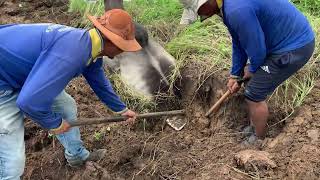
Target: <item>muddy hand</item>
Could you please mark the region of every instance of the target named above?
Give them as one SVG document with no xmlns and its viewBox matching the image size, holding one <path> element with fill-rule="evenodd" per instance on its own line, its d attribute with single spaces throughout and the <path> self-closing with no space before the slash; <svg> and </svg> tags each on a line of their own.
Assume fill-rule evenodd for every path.
<svg viewBox="0 0 320 180">
<path fill-rule="evenodd" d="M 133 111 L 129 109 L 130 110 L 128 110 L 122 114 L 120 115 L 127 117 L 129 118 L 123 123 L 128 124 L 134 124 L 136 117 L 136 113 Z"/>
<path fill-rule="evenodd" d="M 49 133 L 52 134 L 56 135 L 64 133 L 68 131 L 69 131 L 69 130 L 71 127 L 69 123 L 67 121 L 63 120 L 62 121 L 61 125 L 57 128 L 53 129 L 50 129 Z"/>
<path fill-rule="evenodd" d="M 238 90 L 239 92 L 239 90 L 241 86 L 238 82 L 238 80 L 233 78 L 230 78 L 227 84 L 227 86 L 229 90 L 232 94 L 236 93 Z"/>
</svg>

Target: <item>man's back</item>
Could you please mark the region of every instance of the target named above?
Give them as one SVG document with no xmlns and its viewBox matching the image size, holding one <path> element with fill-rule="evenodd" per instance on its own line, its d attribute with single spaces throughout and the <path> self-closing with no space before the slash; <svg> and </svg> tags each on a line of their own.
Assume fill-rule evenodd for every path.
<svg viewBox="0 0 320 180">
<path fill-rule="evenodd" d="M 66 26 L 54 24 L 13 24 L 11 25 L 6 25 L 0 26 L 0 89 L 20 89 L 31 71 L 38 58 L 44 55 L 55 56 L 53 59 L 58 59 L 68 61 L 75 59 L 77 59 L 81 65 L 82 58 L 77 58 L 80 57 L 89 58 L 91 48 L 90 39 L 85 30 L 76 29 Z"/>
<path fill-rule="evenodd" d="M 314 36 L 311 28 L 306 18 L 300 11 L 296 9 L 294 5 L 287 0 L 224 0 L 224 17 L 226 25 L 231 29 L 238 38 L 245 39 L 248 41 L 252 40 L 253 33 L 258 33 L 260 27 L 264 35 L 264 37 L 266 46 L 267 54 L 274 53 L 279 53 L 289 51 L 303 46 L 314 39 Z M 237 29 L 243 28 L 243 26 L 250 26 L 250 32 L 241 34 L 237 33 Z M 247 23 L 243 23 L 242 19 L 247 19 Z M 240 35 L 245 37 L 239 37 Z"/>
</svg>

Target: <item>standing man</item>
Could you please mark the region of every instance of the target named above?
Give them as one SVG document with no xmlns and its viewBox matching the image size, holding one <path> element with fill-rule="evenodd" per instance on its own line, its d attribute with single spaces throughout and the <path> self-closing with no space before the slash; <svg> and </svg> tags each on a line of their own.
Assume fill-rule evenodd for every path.
<svg viewBox="0 0 320 180">
<path fill-rule="evenodd" d="M 89 160 L 98 160 L 106 153 L 102 150 L 90 153 L 84 146 L 80 138 L 79 127 L 70 128 L 70 122 L 76 121 L 77 117 L 76 103 L 72 97 L 63 90 L 67 84 L 74 78 L 82 74 L 99 98 L 113 111 L 129 118 L 128 121 L 132 122 L 137 114 L 128 109 L 113 90 L 111 84 L 104 74 L 101 56 L 107 56 L 111 58 L 125 51 L 137 51 L 142 48 L 135 39 L 135 29 L 131 18 L 126 11 L 115 9 L 107 12 L 98 19 L 92 16 L 88 16 L 95 28 L 88 30 L 79 29 L 55 24 L 10 24 L 0 26 L 0 180 L 18 180 L 23 173 L 25 161 L 24 128 L 24 114 L 44 128 L 56 135 L 65 149 L 65 157 L 70 166 L 78 166 Z"/>
<path fill-rule="evenodd" d="M 232 68 L 227 86 L 231 93 L 235 93 L 240 89 L 240 85 L 236 82 L 241 78 L 250 79 L 245 89 L 245 96 L 249 111 L 249 118 L 256 132 L 248 138 L 248 143 L 253 143 L 258 138 L 262 139 L 266 136 L 267 128 L 267 121 L 269 114 L 268 107 L 265 100 L 278 86 L 305 65 L 310 58 L 314 50 L 314 34 L 310 25 L 306 18 L 292 3 L 287 0 L 188 0 L 181 0 L 186 9 L 182 18 L 181 23 L 188 23 L 197 19 L 193 16 L 187 15 L 191 13 L 199 16 L 202 21 L 216 14 L 221 16 L 232 37 Z M 249 58 L 250 65 L 246 69 L 245 67 Z"/>
</svg>

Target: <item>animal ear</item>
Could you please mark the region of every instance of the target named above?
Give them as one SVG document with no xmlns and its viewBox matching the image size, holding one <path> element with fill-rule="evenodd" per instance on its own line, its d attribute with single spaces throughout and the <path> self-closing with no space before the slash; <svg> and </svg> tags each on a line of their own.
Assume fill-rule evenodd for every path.
<svg viewBox="0 0 320 180">
<path fill-rule="evenodd" d="M 146 47 L 148 45 L 148 41 L 149 39 L 147 30 L 140 24 L 139 24 L 135 22 L 134 24 L 135 28 L 135 37 L 138 42 L 142 48 Z"/>
<path fill-rule="evenodd" d="M 124 9 L 123 4 L 123 0 L 104 0 L 104 2 L 105 12 L 112 9 Z"/>
</svg>

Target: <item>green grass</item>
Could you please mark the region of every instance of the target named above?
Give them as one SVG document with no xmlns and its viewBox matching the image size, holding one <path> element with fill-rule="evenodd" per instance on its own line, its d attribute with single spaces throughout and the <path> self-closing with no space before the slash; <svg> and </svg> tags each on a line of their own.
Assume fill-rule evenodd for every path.
<svg viewBox="0 0 320 180">
<path fill-rule="evenodd" d="M 168 23 L 171 22 L 179 22 L 179 17 L 181 17 L 182 7 L 178 0 L 133 0 L 133 1 L 125 3 L 125 8 L 129 13 L 133 15 L 133 16 L 136 21 L 145 25 L 155 25 L 160 21 L 164 21 Z"/>
<path fill-rule="evenodd" d="M 156 105 L 153 99 L 138 92 L 133 89 L 122 80 L 120 74 L 113 74 L 107 73 L 109 74 L 109 78 L 116 92 L 126 104 L 129 108 L 139 112 L 146 112 L 148 111 L 155 110 Z"/>
<path fill-rule="evenodd" d="M 208 76 L 212 75 L 212 72 L 218 73 L 224 70 L 228 70 L 231 65 L 231 40 L 229 36 L 226 28 L 221 22 L 220 18 L 214 17 L 209 19 L 202 23 L 198 22 L 195 23 L 186 28 L 181 30 L 176 37 L 173 38 L 170 42 L 166 44 L 167 51 L 175 57 L 177 61 L 175 70 L 174 70 L 170 79 L 172 86 L 176 79 L 180 77 L 180 70 L 189 64 L 190 61 L 197 62 L 201 63 L 201 76 L 196 83 L 200 86 L 207 77 Z"/>
<path fill-rule="evenodd" d="M 104 10 L 104 5 L 102 0 L 100 0 L 95 3 L 89 3 L 85 0 L 70 0 L 69 9 L 69 11 L 73 12 L 77 12 L 81 14 L 82 15 L 86 15 L 84 14 L 88 13 L 92 15 L 96 15 L 97 16 L 103 14 Z"/>
<path fill-rule="evenodd" d="M 306 12 L 312 15 L 316 16 L 320 15 L 320 0 L 292 0 L 293 3 L 296 4 L 297 7 L 304 12 Z"/>
<path fill-rule="evenodd" d="M 273 94 L 270 99 L 276 107 L 281 109 L 285 112 L 287 116 L 286 118 L 293 114 L 294 110 L 301 106 L 314 86 L 316 80 L 319 76 L 319 65 L 315 64 L 320 61 L 319 52 L 319 48 L 320 32 L 318 28 L 320 24 L 320 18 L 310 15 L 307 12 L 306 14 L 315 32 L 316 36 L 316 46 L 314 54 L 309 61 L 300 71 L 290 78 L 280 86 L 276 90 Z"/>
<path fill-rule="evenodd" d="M 103 14 L 104 10 L 104 4 L 102 0 L 100 0 L 95 3 L 89 3 L 85 1 L 87 0 L 70 0 L 69 9 L 70 12 L 72 12 L 80 14 L 80 16 L 79 20 L 74 23 L 74 26 L 82 27 L 86 28 L 91 27 L 91 23 L 89 21 L 86 16 L 86 14 L 89 14 L 95 16 L 99 16 Z"/>
<path fill-rule="evenodd" d="M 182 12 L 182 6 L 178 0 L 133 0 L 124 4 L 126 10 L 131 14 L 135 21 L 142 24 L 148 29 L 149 35 L 159 41 L 163 44 L 168 43 L 172 38 L 174 36 L 175 30 L 179 23 Z"/>
<path fill-rule="evenodd" d="M 87 6 L 87 2 L 84 0 L 70 0 L 69 9 L 70 12 L 75 12 L 84 13 L 86 10 Z"/>
<path fill-rule="evenodd" d="M 171 29 L 175 29 L 179 21 L 180 15 L 181 17 L 182 7 L 178 0 L 133 0 L 129 2 L 125 1 L 124 4 L 126 11 L 131 14 L 135 21 L 145 25 L 150 31 L 151 36 L 157 37 L 157 34 L 166 34 Z M 80 13 L 82 17 L 77 23 L 82 27 L 89 27 L 90 24 L 85 16 L 88 13 L 92 15 L 97 16 L 101 15 L 104 11 L 104 5 L 102 0 L 98 0 L 97 3 L 88 3 L 84 0 L 70 0 L 69 9 L 70 12 Z M 168 27 L 167 28 L 166 32 L 158 32 L 166 28 L 164 27 Z M 161 30 L 158 29 L 162 25 Z M 172 24 L 168 26 L 168 24 Z M 170 32 L 171 34 L 174 32 Z"/>
<path fill-rule="evenodd" d="M 231 41 L 228 35 L 227 29 L 223 25 L 217 17 L 208 20 L 203 23 L 197 22 L 184 30 L 176 37 L 170 42 L 165 46 L 169 53 L 176 57 L 184 56 L 191 59 L 205 61 L 217 66 L 217 68 L 223 68 L 221 69 L 229 68 L 231 64 L 229 60 L 231 57 Z"/>
</svg>

